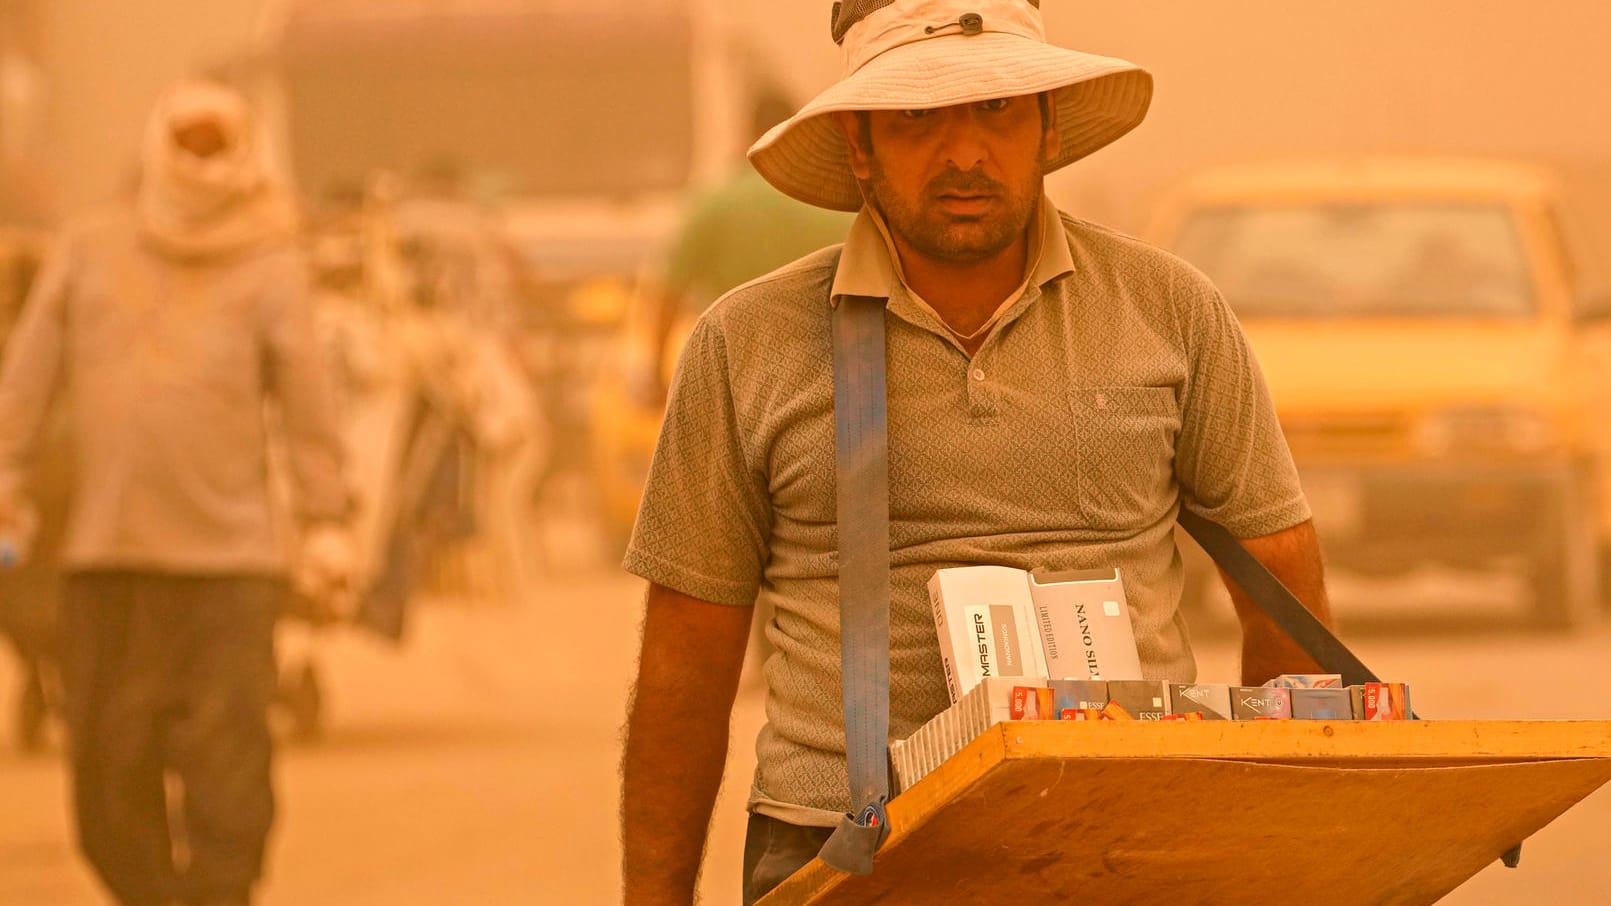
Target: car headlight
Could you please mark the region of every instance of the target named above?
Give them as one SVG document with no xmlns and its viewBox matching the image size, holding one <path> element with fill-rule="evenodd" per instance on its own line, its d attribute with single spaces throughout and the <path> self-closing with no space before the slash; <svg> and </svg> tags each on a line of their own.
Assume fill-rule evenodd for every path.
<svg viewBox="0 0 1611 906">
<path fill-rule="evenodd" d="M 1551 447 L 1557 441 L 1557 432 L 1552 422 L 1545 414 L 1526 408 L 1498 406 L 1474 406 L 1444 409 L 1429 414 L 1420 421 L 1415 430 L 1416 447 L 1425 455 L 1445 455 L 1471 451 L 1486 452 L 1536 453 Z"/>
</svg>

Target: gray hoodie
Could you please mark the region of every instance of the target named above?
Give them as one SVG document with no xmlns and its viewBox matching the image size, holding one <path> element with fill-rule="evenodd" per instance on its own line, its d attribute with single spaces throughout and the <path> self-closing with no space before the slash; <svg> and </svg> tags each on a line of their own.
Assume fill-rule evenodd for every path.
<svg viewBox="0 0 1611 906">
<path fill-rule="evenodd" d="M 67 395 L 76 447 L 74 499 L 61 560 L 66 569 L 134 569 L 193 574 L 276 574 L 286 569 L 286 539 L 277 536 L 269 479 L 266 404 L 276 400 L 297 517 L 302 524 L 345 518 L 349 500 L 341 474 L 342 456 L 323 362 L 313 331 L 304 268 L 290 240 L 277 237 L 217 256 L 185 258 L 168 253 L 141 235 L 131 211 L 85 221 L 66 230 L 41 272 L 7 348 L 0 374 L 0 509 L 15 504 L 49 405 L 59 389 Z"/>
</svg>

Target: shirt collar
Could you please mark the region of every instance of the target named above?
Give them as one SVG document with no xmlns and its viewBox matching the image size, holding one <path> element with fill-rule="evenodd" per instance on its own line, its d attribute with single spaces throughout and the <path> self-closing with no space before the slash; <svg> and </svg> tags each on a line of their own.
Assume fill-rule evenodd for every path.
<svg viewBox="0 0 1611 906">
<path fill-rule="evenodd" d="M 890 298 L 897 286 L 905 283 L 894 246 L 881 216 L 869 206 L 864 205 L 853 222 L 846 239 L 831 291 L 832 298 L 848 295 Z M 1076 266 L 1064 235 L 1061 218 L 1052 202 L 1044 194 L 1038 205 L 1038 218 L 1032 229 L 1027 284 L 1039 287 L 1074 271 Z M 1048 236 L 1056 238 L 1050 242 L 1045 241 Z"/>
</svg>

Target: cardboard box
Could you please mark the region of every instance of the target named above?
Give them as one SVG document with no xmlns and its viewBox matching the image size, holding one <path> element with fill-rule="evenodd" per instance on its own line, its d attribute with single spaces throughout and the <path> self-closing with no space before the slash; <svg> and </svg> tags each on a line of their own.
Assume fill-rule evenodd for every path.
<svg viewBox="0 0 1611 906">
<path fill-rule="evenodd" d="M 1170 694 L 1170 714 L 1183 714 L 1196 713 L 1209 720 L 1233 720 L 1233 712 L 1230 693 L 1230 686 L 1222 684 L 1171 684 L 1169 688 Z"/>
<path fill-rule="evenodd" d="M 1408 720 L 1412 713 L 1407 685 L 1399 683 L 1367 683 L 1348 687 L 1356 720 Z"/>
<path fill-rule="evenodd" d="M 1109 702 L 1107 682 L 1103 681 L 1079 680 L 1055 680 L 1048 680 L 1047 685 L 1054 695 L 1055 707 L 1060 719 L 1066 711 L 1100 710 Z"/>
<path fill-rule="evenodd" d="M 1297 719 L 1322 720 L 1353 720 L 1354 716 L 1351 691 L 1345 687 L 1300 688 L 1291 689 L 1292 718 Z"/>
<path fill-rule="evenodd" d="M 1055 571 L 1035 569 L 1027 577 L 1048 676 L 1055 679 L 1141 680 L 1142 674 L 1122 580 L 1118 569 Z"/>
<path fill-rule="evenodd" d="M 987 677 L 1043 679 L 1047 676 L 1038 632 L 1036 628 L 1026 574 L 1021 570 L 996 565 L 940 569 L 931 579 L 928 587 L 951 702 L 958 702 Z"/>
<path fill-rule="evenodd" d="M 1230 688 L 1232 702 L 1233 718 L 1237 720 L 1276 719 L 1288 719 L 1292 717 L 1292 701 L 1290 689 L 1277 687 L 1252 687 L 1236 686 Z"/>
<path fill-rule="evenodd" d="M 1120 708 L 1132 718 L 1139 720 L 1158 720 L 1169 712 L 1169 692 L 1167 684 L 1161 681 L 1137 680 L 1109 680 L 1108 685 L 1109 704 Z"/>
</svg>

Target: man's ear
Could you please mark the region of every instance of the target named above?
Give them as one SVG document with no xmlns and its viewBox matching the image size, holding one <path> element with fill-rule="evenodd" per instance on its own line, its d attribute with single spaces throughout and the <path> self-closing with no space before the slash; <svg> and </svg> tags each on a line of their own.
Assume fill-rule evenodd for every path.
<svg viewBox="0 0 1611 906">
<path fill-rule="evenodd" d="M 1057 107 L 1054 93 L 1049 92 L 1044 95 L 1042 108 L 1044 112 L 1043 121 L 1043 160 L 1049 162 L 1058 156 L 1061 152 L 1061 140 L 1060 133 L 1057 127 Z"/>
<path fill-rule="evenodd" d="M 853 175 L 862 180 L 870 179 L 872 174 L 871 157 L 871 149 L 865 146 L 860 121 L 857 114 L 852 111 L 835 111 L 831 115 L 845 139 L 849 154 L 850 167 Z"/>
</svg>

